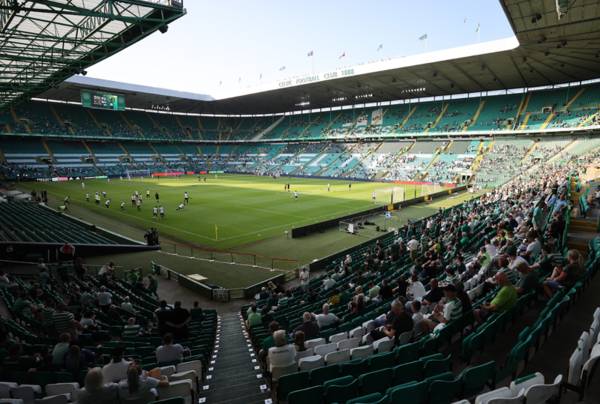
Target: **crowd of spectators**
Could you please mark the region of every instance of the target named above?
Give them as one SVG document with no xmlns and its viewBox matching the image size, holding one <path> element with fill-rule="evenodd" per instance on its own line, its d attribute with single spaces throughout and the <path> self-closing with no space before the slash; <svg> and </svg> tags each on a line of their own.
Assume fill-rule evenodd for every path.
<svg viewBox="0 0 600 404">
<path fill-rule="evenodd" d="M 275 366 L 289 365 L 300 358 L 305 342 L 319 337 L 328 331 L 370 311 L 374 304 L 389 304 L 389 312 L 374 319 L 374 326 L 362 340 L 362 344 L 369 344 L 382 338 L 396 340 L 407 333 L 414 339 L 430 333 L 437 334 L 449 323 L 470 312 L 477 323 L 483 323 L 491 314 L 505 312 L 514 308 L 519 297 L 529 293 L 536 293 L 540 299 L 549 298 L 558 290 L 571 287 L 583 274 L 582 256 L 575 250 L 570 250 L 563 261 L 562 256 L 565 216 L 571 208 L 569 198 L 570 176 L 582 168 L 576 158 L 555 163 L 544 163 L 480 197 L 447 211 L 442 211 L 418 223 L 409 223 L 390 245 L 384 247 L 379 241 L 358 257 L 350 254 L 339 260 L 339 264 L 325 273 L 320 280 L 298 288 L 263 290 L 249 311 L 248 329 L 264 327 L 270 333 L 260 343 L 260 357 L 268 370 Z M 490 299 L 474 308 L 470 293 L 474 286 L 470 280 L 480 273 L 486 274 L 479 286 Z M 324 301 L 321 311 L 303 311 L 301 320 L 285 318 L 291 302 L 310 306 Z M 389 269 L 407 261 L 410 268 L 395 280 L 384 276 Z M 481 242 L 472 242 L 482 236 Z"/>
<path fill-rule="evenodd" d="M 152 274 L 144 275 L 140 269 L 121 270 L 111 261 L 99 268 L 86 265 L 80 257 L 71 262 L 64 262 L 51 266 L 40 259 L 35 275 L 13 275 L 0 271 L 0 296 L 14 318 L 0 321 L 0 366 L 4 376 L 26 372 L 29 379 L 56 372 L 84 385 L 77 397 L 79 403 L 114 402 L 132 397 L 138 398 L 143 402 L 153 401 L 157 396 L 158 388 L 169 385 L 168 379 L 160 373 L 159 366 L 181 362 L 192 357 L 192 347 L 183 344 L 193 340 L 189 327 L 194 323 L 200 324 L 206 316 L 197 301 L 189 311 L 177 300 L 172 306 L 163 300 L 158 300 L 156 278 Z M 146 354 L 145 358 L 125 352 L 126 344 L 141 344 Z M 142 367 L 149 360 L 156 365 Z M 109 398 L 114 401 L 101 401 Z"/>
</svg>

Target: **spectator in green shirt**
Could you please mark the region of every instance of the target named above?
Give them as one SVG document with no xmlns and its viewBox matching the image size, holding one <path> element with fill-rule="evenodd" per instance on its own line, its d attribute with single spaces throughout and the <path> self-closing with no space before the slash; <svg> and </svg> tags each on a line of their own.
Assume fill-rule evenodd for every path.
<svg viewBox="0 0 600 404">
<path fill-rule="evenodd" d="M 263 339 L 261 343 L 261 350 L 268 351 L 269 348 L 275 346 L 273 338 L 273 333 L 279 329 L 280 327 L 278 322 L 274 321 L 272 321 L 269 325 L 269 336 Z"/>
<path fill-rule="evenodd" d="M 274 347 L 275 345 L 273 334 L 276 331 L 280 329 L 280 325 L 277 321 L 273 321 L 269 323 L 269 336 L 264 338 L 261 343 L 261 348 L 259 352 L 258 357 L 262 364 L 266 369 L 266 361 L 268 354 L 269 348 Z"/>
<path fill-rule="evenodd" d="M 518 298 L 518 294 L 516 289 L 509 280 L 505 272 L 498 272 L 495 276 L 496 283 L 500 288 L 494 299 L 489 303 L 483 304 L 481 308 L 474 311 L 475 319 L 480 323 L 484 321 L 490 314 L 508 311 L 514 307 Z"/>
<path fill-rule="evenodd" d="M 256 326 L 258 326 L 262 324 L 262 318 L 261 314 L 257 309 L 255 304 L 252 304 L 249 310 L 247 315 L 246 326 L 250 329 Z"/>
</svg>

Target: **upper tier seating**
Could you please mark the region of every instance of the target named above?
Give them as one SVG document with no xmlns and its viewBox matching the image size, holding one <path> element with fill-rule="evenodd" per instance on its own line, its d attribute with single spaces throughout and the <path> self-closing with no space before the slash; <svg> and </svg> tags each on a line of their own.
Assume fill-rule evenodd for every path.
<svg viewBox="0 0 600 404">
<path fill-rule="evenodd" d="M 25 103 L 0 116 L 0 133 L 47 134 L 82 137 L 121 137 L 171 140 L 190 139 L 223 141 L 227 140 L 274 139 L 300 139 L 307 140 L 377 135 L 389 137 L 405 135 L 420 136 L 442 132 L 496 132 L 506 130 L 540 130 L 563 128 L 582 128 L 600 124 L 600 85 L 593 85 L 537 91 L 521 94 L 509 94 L 475 98 L 463 98 L 441 101 L 414 102 L 377 108 L 355 108 L 316 113 L 265 117 L 225 117 L 176 115 L 128 110 L 116 112 L 96 109 L 87 109 L 69 104 L 51 103 L 36 101 Z"/>
</svg>

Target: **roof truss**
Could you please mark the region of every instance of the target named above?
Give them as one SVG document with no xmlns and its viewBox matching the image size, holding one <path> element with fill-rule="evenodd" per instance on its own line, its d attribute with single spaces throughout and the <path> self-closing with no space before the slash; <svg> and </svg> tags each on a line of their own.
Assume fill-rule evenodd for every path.
<svg viewBox="0 0 600 404">
<path fill-rule="evenodd" d="M 0 108 L 39 93 L 62 82 L 62 81 L 147 36 L 185 14 L 182 1 L 168 0 L 142 1 L 138 0 L 0 0 Z"/>
</svg>

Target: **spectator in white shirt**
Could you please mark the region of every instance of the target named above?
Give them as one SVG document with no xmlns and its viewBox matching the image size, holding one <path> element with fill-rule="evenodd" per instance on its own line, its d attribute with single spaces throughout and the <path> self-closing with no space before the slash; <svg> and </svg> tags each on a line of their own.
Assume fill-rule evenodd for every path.
<svg viewBox="0 0 600 404">
<path fill-rule="evenodd" d="M 109 262 L 109 263 L 102 266 L 99 271 L 98 274 L 100 276 L 107 274 L 110 275 L 114 273 L 114 264 L 113 262 Z"/>
<path fill-rule="evenodd" d="M 334 314 L 329 312 L 329 304 L 325 303 L 322 307 L 322 314 L 315 315 L 317 323 L 320 329 L 330 326 L 339 322 L 339 318 Z"/>
<path fill-rule="evenodd" d="M 81 404 L 88 404 L 111 403 L 118 402 L 118 385 L 107 381 L 103 376 L 102 370 L 98 367 L 89 370 L 86 375 L 84 388 L 78 391 L 72 399 Z"/>
<path fill-rule="evenodd" d="M 411 281 L 407 288 L 406 294 L 409 299 L 421 301 L 426 294 L 425 286 L 420 282 L 416 273 L 413 273 L 411 277 Z"/>
<path fill-rule="evenodd" d="M 190 351 L 179 344 L 173 344 L 173 334 L 167 333 L 163 339 L 163 345 L 159 346 L 156 350 L 156 357 L 158 364 L 165 363 L 169 363 L 178 361 L 182 360 L 184 353 Z"/>
<path fill-rule="evenodd" d="M 112 354 L 112 358 L 110 362 L 102 368 L 102 372 L 103 376 L 105 382 L 118 382 L 125 379 L 127 375 L 127 370 L 131 362 L 127 361 L 123 358 L 123 349 L 118 347 L 113 350 Z"/>
<path fill-rule="evenodd" d="M 541 243 L 534 231 L 529 231 L 527 235 L 527 245 L 525 253 L 525 256 L 531 261 L 535 260 L 541 252 Z"/>
<path fill-rule="evenodd" d="M 516 252 L 516 248 L 514 247 L 510 247 L 507 252 L 509 264 L 508 269 L 516 271 L 516 268 L 522 263 L 528 264 L 526 260 L 522 257 L 517 255 Z"/>
<path fill-rule="evenodd" d="M 82 328 L 86 329 L 95 328 L 96 326 L 95 315 L 89 310 L 85 310 L 83 313 L 79 322 Z"/>
<path fill-rule="evenodd" d="M 278 330 L 273 333 L 274 347 L 269 348 L 268 353 L 269 370 L 272 371 L 273 367 L 283 367 L 295 364 L 296 349 L 293 344 L 288 344 L 288 342 L 285 330 Z"/>
<path fill-rule="evenodd" d="M 305 267 L 303 267 L 300 271 L 299 275 L 300 285 L 301 288 L 306 288 L 308 287 L 309 279 L 309 273 L 307 268 Z"/>
<path fill-rule="evenodd" d="M 105 286 L 101 286 L 100 291 L 97 296 L 98 304 L 103 311 L 108 311 L 108 309 L 112 303 L 112 293 L 108 292 Z"/>
<path fill-rule="evenodd" d="M 323 281 L 323 290 L 327 290 L 334 286 L 336 284 L 335 280 L 332 279 L 331 276 L 327 275 L 325 279 Z"/>
<path fill-rule="evenodd" d="M 414 260 L 416 257 L 417 251 L 419 247 L 419 242 L 414 238 L 412 238 L 406 245 L 411 258 L 412 259 Z"/>
<path fill-rule="evenodd" d="M 486 241 L 485 246 L 485 250 L 488 255 L 489 255 L 490 259 L 492 259 L 497 256 L 498 252 L 497 246 L 498 242 L 496 238 L 492 241 Z"/>
<path fill-rule="evenodd" d="M 135 311 L 131 302 L 130 301 L 129 296 L 125 296 L 123 301 L 121 304 L 120 308 L 123 310 L 129 312 L 127 313 L 135 314 Z"/>
</svg>

